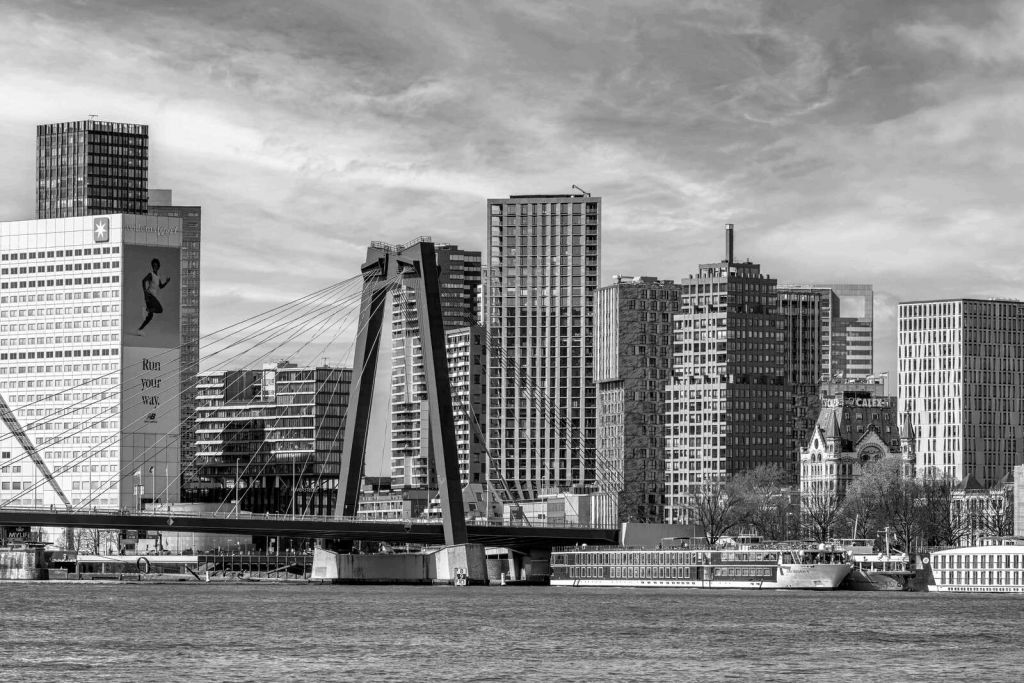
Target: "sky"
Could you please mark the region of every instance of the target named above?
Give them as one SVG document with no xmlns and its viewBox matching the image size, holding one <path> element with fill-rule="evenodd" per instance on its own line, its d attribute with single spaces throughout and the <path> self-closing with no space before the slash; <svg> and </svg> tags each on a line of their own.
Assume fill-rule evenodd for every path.
<svg viewBox="0 0 1024 683">
<path fill-rule="evenodd" d="M 467 248 L 484 248 L 486 197 L 568 192 L 573 184 L 603 198 L 602 281 L 620 273 L 680 279 L 723 257 L 722 224 L 736 224 L 736 257 L 757 262 L 781 282 L 864 282 L 875 286 L 876 371 L 895 371 L 897 301 L 975 296 L 1020 298 L 1024 276 L 1018 265 L 1024 225 L 1024 3 L 942 0 L 574 2 L 417 1 L 159 2 L 0 0 L 0 220 L 34 218 L 34 125 L 97 116 L 150 125 L 150 188 L 173 188 L 176 202 L 203 206 L 202 317 L 204 333 L 357 274 L 370 239 L 400 243 L 422 234 Z"/>
</svg>

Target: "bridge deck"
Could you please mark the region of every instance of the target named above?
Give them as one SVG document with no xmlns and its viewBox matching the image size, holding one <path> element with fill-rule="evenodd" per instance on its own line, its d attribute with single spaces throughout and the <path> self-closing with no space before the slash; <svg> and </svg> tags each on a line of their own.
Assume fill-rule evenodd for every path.
<svg viewBox="0 0 1024 683">
<path fill-rule="evenodd" d="M 440 522 L 412 520 L 390 521 L 339 520 L 309 516 L 228 514 L 161 512 L 74 512 L 33 509 L 0 509 L 0 526 L 34 526 L 113 529 L 131 529 L 143 531 L 184 532 L 304 537 L 337 540 L 440 545 L 444 543 L 443 527 Z M 614 528 L 545 525 L 511 526 L 467 523 L 468 542 L 501 547 L 539 547 L 580 543 L 611 546 L 617 542 L 618 530 Z"/>
</svg>

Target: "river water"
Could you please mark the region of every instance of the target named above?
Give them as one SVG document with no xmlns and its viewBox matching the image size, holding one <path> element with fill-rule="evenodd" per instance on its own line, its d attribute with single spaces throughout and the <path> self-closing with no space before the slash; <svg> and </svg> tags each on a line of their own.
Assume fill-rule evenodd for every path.
<svg viewBox="0 0 1024 683">
<path fill-rule="evenodd" d="M 405 680 L 742 680 L 795 681 L 1019 680 L 1024 674 L 1024 650 L 1020 643 L 1024 597 L 1008 595 L 627 589 L 584 589 L 525 587 L 431 587 L 240 584 L 80 584 L 0 583 L 0 680 L 85 681 L 214 680 L 218 681 Z"/>
</svg>

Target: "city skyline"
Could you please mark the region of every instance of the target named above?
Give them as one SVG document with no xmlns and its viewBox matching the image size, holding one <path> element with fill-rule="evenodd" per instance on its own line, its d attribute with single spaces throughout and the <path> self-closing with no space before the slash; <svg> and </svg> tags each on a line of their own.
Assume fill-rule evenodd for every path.
<svg viewBox="0 0 1024 683">
<path fill-rule="evenodd" d="M 720 224 L 735 222 L 745 246 L 736 257 L 753 260 L 781 282 L 864 282 L 876 285 L 876 370 L 895 376 L 896 302 L 949 297 L 1020 297 L 1022 280 L 1012 260 L 1022 213 L 1013 200 L 1017 140 L 1009 134 L 1024 101 L 1014 68 L 1023 57 L 1016 40 L 1024 14 L 1011 3 L 859 3 L 856 9 L 806 3 L 648 4 L 389 5 L 391 12 L 358 2 L 336 7 L 306 3 L 258 14 L 240 13 L 232 3 L 181 8 L 151 3 L 130 12 L 104 2 L 76 5 L 6 2 L 0 51 L 9 67 L 0 76 L 0 150 L 8 162 L 1 174 L 0 217 L 16 221 L 34 216 L 34 129 L 38 123 L 99 118 L 150 126 L 151 187 L 174 187 L 182 202 L 204 206 L 204 331 L 356 274 L 367 242 L 376 237 L 398 243 L 422 233 L 472 249 L 483 247 L 485 198 L 535 192 L 568 192 L 573 182 L 604 199 L 603 286 L 619 273 L 677 280 L 717 256 Z M 279 268 L 282 236 L 299 269 Z M 80 50 L 80 32 L 96 49 Z"/>
</svg>

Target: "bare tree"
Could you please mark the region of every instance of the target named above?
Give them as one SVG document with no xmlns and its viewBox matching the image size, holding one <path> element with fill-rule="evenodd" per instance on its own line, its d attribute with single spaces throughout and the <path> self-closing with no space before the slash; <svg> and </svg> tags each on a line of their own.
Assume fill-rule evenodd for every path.
<svg viewBox="0 0 1024 683">
<path fill-rule="evenodd" d="M 743 499 L 743 509 L 745 521 L 754 527 L 762 537 L 769 539 L 785 539 L 791 536 L 790 520 L 794 512 L 788 489 L 791 479 L 784 469 L 776 465 L 760 465 L 754 469 L 738 474 L 733 480 L 734 489 Z"/>
<path fill-rule="evenodd" d="M 984 519 L 984 531 L 994 536 L 1009 536 L 1014 535 L 1014 501 L 1012 488 L 1008 488 L 1002 497 L 993 496 L 991 500 Z"/>
<path fill-rule="evenodd" d="M 708 477 L 696 487 L 695 491 L 691 494 L 688 506 L 691 519 L 703 528 L 706 541 L 709 546 L 714 546 L 722 536 L 741 524 L 745 520 L 744 499 L 740 490 L 733 481 L 712 477 Z"/>
<path fill-rule="evenodd" d="M 953 493 L 955 481 L 936 468 L 932 468 L 921 473 L 921 533 L 926 546 L 957 546 L 968 530 L 967 520 L 959 506 L 954 505 Z"/>
<path fill-rule="evenodd" d="M 804 534 L 811 536 L 817 541 L 824 542 L 833 537 L 834 529 L 840 520 L 843 507 L 843 498 L 834 490 L 829 489 L 816 491 L 801 495 L 801 515 Z"/>
<path fill-rule="evenodd" d="M 117 530 L 103 529 L 83 529 L 75 529 L 71 537 L 71 546 L 67 550 L 90 554 L 99 554 L 116 551 L 119 546 L 119 534 Z"/>
<path fill-rule="evenodd" d="M 851 508 L 863 513 L 868 528 L 875 532 L 887 527 L 893 530 L 898 543 L 909 552 L 912 543 L 921 536 L 923 523 L 923 487 L 919 481 L 911 477 L 905 477 L 902 473 L 902 463 L 899 457 L 890 456 L 865 465 L 862 476 L 852 484 L 847 493 L 847 500 Z"/>
</svg>

